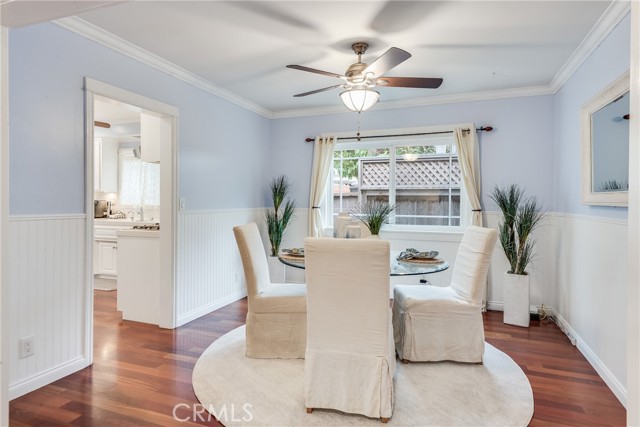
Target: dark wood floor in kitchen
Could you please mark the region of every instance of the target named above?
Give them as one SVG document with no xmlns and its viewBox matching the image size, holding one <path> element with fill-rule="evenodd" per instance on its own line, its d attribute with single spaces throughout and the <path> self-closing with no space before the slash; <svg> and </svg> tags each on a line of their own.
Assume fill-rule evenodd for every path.
<svg viewBox="0 0 640 427">
<path fill-rule="evenodd" d="M 246 299 L 236 302 L 175 330 L 161 330 L 156 327 L 122 320 L 115 308 L 116 292 L 95 291 L 95 346 L 93 366 L 12 401 L 10 405 L 10 423 L 11 427 L 32 426 L 161 426 L 218 425 L 215 421 L 177 422 L 173 417 L 174 407 L 179 404 L 178 417 L 187 418 L 196 400 L 191 387 L 191 373 L 197 358 L 215 339 L 244 323 L 246 314 Z M 503 325 L 501 312 L 485 313 L 486 341 L 513 357 L 529 378 L 534 393 L 535 411 L 531 426 L 568 426 L 625 426 L 625 410 L 587 361 L 552 322 L 533 322 L 529 329 Z"/>
</svg>

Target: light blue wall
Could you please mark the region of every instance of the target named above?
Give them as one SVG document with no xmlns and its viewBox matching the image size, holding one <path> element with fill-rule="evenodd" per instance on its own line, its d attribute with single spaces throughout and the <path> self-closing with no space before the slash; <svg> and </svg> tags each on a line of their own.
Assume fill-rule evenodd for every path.
<svg viewBox="0 0 640 427">
<path fill-rule="evenodd" d="M 285 173 L 293 179 L 295 196 L 300 206 L 308 205 L 312 147 L 304 138 L 326 132 L 355 131 L 357 115 L 352 113 L 270 120 L 264 118 L 52 24 L 44 24 L 10 31 L 10 214 L 37 214 L 78 213 L 84 211 L 84 113 L 82 80 L 85 75 L 179 107 L 180 197 L 186 197 L 188 210 L 259 207 L 269 205 L 264 177 Z M 367 130 L 473 122 L 477 125 L 491 125 L 496 129 L 490 133 L 480 133 L 483 205 L 488 210 L 495 209 L 487 196 L 495 184 L 520 183 L 529 194 L 537 196 L 548 210 L 626 218 L 626 209 L 583 206 L 580 202 L 579 110 L 583 103 L 629 68 L 629 20 L 627 16 L 556 95 L 505 99 L 387 110 L 372 110 L 362 115 L 360 128 Z"/>
<path fill-rule="evenodd" d="M 483 206 L 487 210 L 497 210 L 487 196 L 495 184 L 504 185 L 519 183 L 531 195 L 537 196 L 547 210 L 551 210 L 553 202 L 553 123 L 554 107 L 552 95 L 515 98 L 385 110 L 374 109 L 362 114 L 361 130 L 369 130 L 451 124 L 474 122 L 476 126 L 489 125 L 495 127 L 493 132 L 479 132 L 479 140 L 481 157 Z M 293 178 L 295 196 L 301 206 L 308 206 L 312 152 L 312 144 L 303 142 L 305 138 L 328 132 L 355 131 L 357 114 L 348 112 L 340 114 L 274 120 L 272 131 L 272 175 L 284 173 Z"/>
<path fill-rule="evenodd" d="M 582 106 L 601 90 L 619 77 L 630 68 L 630 18 L 628 14 L 594 52 L 571 77 L 555 96 L 555 172 L 556 178 L 555 211 L 562 212 L 623 219 L 627 218 L 627 208 L 621 208 L 590 206 L 581 204 L 581 157 L 580 134 L 580 111 Z"/>
<path fill-rule="evenodd" d="M 179 108 L 179 194 L 187 200 L 187 210 L 259 207 L 264 205 L 264 189 L 261 185 L 268 173 L 270 120 L 178 80 L 51 23 L 9 31 L 10 137 L 10 214 L 51 214 L 84 212 L 84 110 L 83 77 L 87 76 L 158 100 Z"/>
</svg>

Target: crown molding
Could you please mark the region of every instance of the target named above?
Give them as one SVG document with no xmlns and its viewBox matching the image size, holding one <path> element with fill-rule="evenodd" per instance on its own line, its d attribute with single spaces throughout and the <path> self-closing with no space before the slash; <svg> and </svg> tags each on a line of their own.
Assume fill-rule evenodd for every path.
<svg viewBox="0 0 640 427">
<path fill-rule="evenodd" d="M 67 17 L 52 22 L 59 26 L 105 46 L 176 78 L 269 119 L 274 119 L 333 114 L 348 113 L 340 102 L 334 106 L 272 111 L 217 85 L 142 48 L 78 17 Z M 605 12 L 571 55 L 548 85 L 434 96 L 377 103 L 375 109 L 393 109 L 455 103 L 555 94 L 630 11 L 630 1 L 613 0 Z"/>
<path fill-rule="evenodd" d="M 417 107 L 433 105 L 501 99 L 508 98 L 549 95 L 554 93 L 549 86 L 535 86 L 529 87 L 473 92 L 425 97 L 394 101 L 380 102 L 372 108 L 376 110 L 394 109 L 410 107 Z M 272 113 L 272 118 L 276 119 L 318 115 L 345 113 L 351 113 L 341 104 L 335 106 L 301 109 L 277 111 Z"/>
<path fill-rule="evenodd" d="M 144 49 L 120 37 L 82 19 L 74 16 L 51 21 L 57 25 L 118 52 L 194 86 L 267 118 L 272 118 L 272 112 L 267 109 L 228 90 L 216 85 L 205 79 L 172 63 L 167 60 Z"/>
<path fill-rule="evenodd" d="M 567 60 L 549 84 L 549 86 L 552 90 L 552 94 L 558 92 L 573 74 L 598 47 L 612 31 L 630 11 L 632 4 L 628 1 L 613 0 L 607 9 Z"/>
</svg>

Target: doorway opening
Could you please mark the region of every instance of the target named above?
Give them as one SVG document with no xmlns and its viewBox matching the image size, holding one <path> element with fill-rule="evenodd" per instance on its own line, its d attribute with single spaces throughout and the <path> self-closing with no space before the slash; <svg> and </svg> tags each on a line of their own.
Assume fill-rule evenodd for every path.
<svg viewBox="0 0 640 427">
<path fill-rule="evenodd" d="M 93 360 L 93 317 L 94 289 L 101 292 L 115 292 L 117 300 L 117 310 L 122 312 L 123 319 L 148 323 L 164 328 L 175 328 L 175 269 L 177 169 L 177 108 L 88 78 L 85 80 L 86 98 L 86 204 L 87 224 L 86 265 L 88 288 L 86 302 L 86 354 Z"/>
</svg>

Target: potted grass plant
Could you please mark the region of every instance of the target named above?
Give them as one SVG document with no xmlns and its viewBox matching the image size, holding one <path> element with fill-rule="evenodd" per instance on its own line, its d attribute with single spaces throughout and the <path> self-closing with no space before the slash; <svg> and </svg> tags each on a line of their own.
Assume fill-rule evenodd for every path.
<svg viewBox="0 0 640 427">
<path fill-rule="evenodd" d="M 388 222 L 389 215 L 395 210 L 395 205 L 390 205 L 385 202 L 374 201 L 356 205 L 352 210 L 351 213 L 363 223 L 367 226 L 372 236 L 379 237 L 379 233 L 383 225 Z"/>
<path fill-rule="evenodd" d="M 267 257 L 271 282 L 277 283 L 284 283 L 285 279 L 285 272 L 284 265 L 276 258 L 279 254 L 283 240 L 289 225 L 294 216 L 296 205 L 294 201 L 290 198 L 291 184 L 285 174 L 272 179 L 269 186 L 273 207 L 267 211 L 265 219 L 270 247 L 269 257 Z"/>
<path fill-rule="evenodd" d="M 271 256 L 275 257 L 278 256 L 283 238 L 290 221 L 294 215 L 296 204 L 289 196 L 291 189 L 291 184 L 284 174 L 273 179 L 269 186 L 272 198 L 273 208 L 267 211 L 266 220 L 268 235 L 271 246 Z"/>
<path fill-rule="evenodd" d="M 529 327 L 530 313 L 530 278 L 526 270 L 532 260 L 535 243 L 531 236 L 533 232 L 540 224 L 545 215 L 535 197 L 526 197 L 523 190 L 515 183 L 508 187 L 502 188 L 497 186 L 492 190 L 491 198 L 501 210 L 503 218 L 499 226 L 499 239 L 509 264 L 509 269 L 504 275 L 504 323 L 525 327 Z"/>
</svg>

